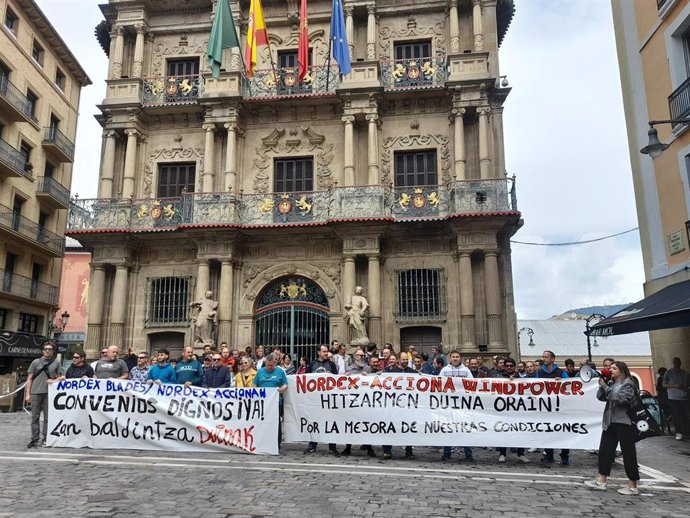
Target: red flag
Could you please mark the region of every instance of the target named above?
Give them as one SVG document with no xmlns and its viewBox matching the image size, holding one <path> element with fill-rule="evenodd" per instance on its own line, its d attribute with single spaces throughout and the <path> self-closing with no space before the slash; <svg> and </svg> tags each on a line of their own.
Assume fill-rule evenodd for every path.
<svg viewBox="0 0 690 518">
<path fill-rule="evenodd" d="M 308 32 L 307 9 L 307 0 L 301 0 L 300 17 L 300 22 L 298 36 L 298 73 L 299 81 L 302 81 L 309 72 L 309 39 Z"/>
</svg>

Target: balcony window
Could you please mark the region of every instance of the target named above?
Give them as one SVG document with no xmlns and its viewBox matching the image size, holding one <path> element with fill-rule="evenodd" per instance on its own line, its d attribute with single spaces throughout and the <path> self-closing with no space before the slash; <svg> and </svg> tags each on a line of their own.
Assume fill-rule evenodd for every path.
<svg viewBox="0 0 690 518">
<path fill-rule="evenodd" d="M 2 308 L 0 308 L 0 329 L 5 329 L 7 317 L 7 310 Z"/>
<path fill-rule="evenodd" d="M 423 41 L 397 42 L 394 46 L 394 60 L 429 59 L 431 56 L 431 43 L 428 39 Z"/>
<path fill-rule="evenodd" d="M 301 157 L 299 158 L 287 158 L 275 159 L 274 166 L 275 187 L 274 191 L 278 193 L 297 192 L 309 192 L 313 190 L 313 157 Z"/>
<path fill-rule="evenodd" d="M 183 190 L 190 193 L 195 191 L 195 177 L 196 163 L 181 163 L 179 164 L 169 164 L 159 165 L 158 186 L 157 195 L 161 198 L 179 197 Z"/>
<path fill-rule="evenodd" d="M 190 277 L 163 277 L 159 278 L 149 278 L 148 283 L 149 291 L 146 326 L 153 326 L 188 325 L 188 311 L 190 294 L 189 289 L 190 281 Z"/>
<path fill-rule="evenodd" d="M 58 88 L 62 91 L 65 89 L 66 77 L 63 72 L 59 69 L 56 69 L 55 79 L 55 83 Z"/>
<path fill-rule="evenodd" d="M 298 50 L 290 50 L 288 51 L 278 51 L 279 71 L 279 77 L 278 94 L 311 93 L 312 89 L 311 84 L 306 78 L 304 82 L 299 82 L 299 75 Z M 311 69 L 312 63 L 312 53 L 310 48 L 308 58 L 308 68 Z"/>
<path fill-rule="evenodd" d="M 411 269 L 396 271 L 396 301 L 396 316 L 398 320 L 436 321 L 445 319 L 446 311 L 444 273 L 442 269 Z"/>
<path fill-rule="evenodd" d="M 7 7 L 5 15 L 5 19 L 4 23 L 6 28 L 16 36 L 18 28 L 19 20 L 17 15 L 8 7 Z"/>
<path fill-rule="evenodd" d="M 199 75 L 199 61 L 197 57 L 196 59 L 176 60 L 169 60 L 167 63 L 167 76 L 182 76 Z"/>
<path fill-rule="evenodd" d="M 432 185 L 437 185 L 437 163 L 435 150 L 428 150 L 424 151 L 398 152 L 394 153 L 395 183 L 396 187 L 408 187 Z"/>
<path fill-rule="evenodd" d="M 30 162 L 32 147 L 22 140 L 20 148 L 20 153 L 24 159 L 25 164 L 24 169 L 25 172 L 31 172 L 32 168 Z"/>
<path fill-rule="evenodd" d="M 42 46 L 34 39 L 32 46 L 32 56 L 35 62 L 41 66 L 43 66 L 44 50 Z"/>
<path fill-rule="evenodd" d="M 36 111 L 38 98 L 36 94 L 34 94 L 31 90 L 27 90 L 26 96 L 28 103 L 28 112 L 32 118 L 36 119 Z"/>
<path fill-rule="evenodd" d="M 47 160 L 44 167 L 44 177 L 48 178 L 52 178 L 55 170 L 55 166 L 49 162 Z"/>
<path fill-rule="evenodd" d="M 37 315 L 23 313 L 19 313 L 19 321 L 18 332 L 28 333 L 33 334 L 37 334 L 39 325 L 39 321 L 40 317 Z"/>
</svg>

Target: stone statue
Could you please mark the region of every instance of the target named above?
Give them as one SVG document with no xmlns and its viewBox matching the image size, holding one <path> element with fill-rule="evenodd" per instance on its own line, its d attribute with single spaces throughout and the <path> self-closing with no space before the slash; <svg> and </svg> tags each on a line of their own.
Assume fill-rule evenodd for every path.
<svg viewBox="0 0 690 518">
<path fill-rule="evenodd" d="M 351 339 L 350 344 L 355 346 L 364 345 L 368 345 L 369 341 L 365 323 L 366 321 L 366 313 L 369 307 L 368 301 L 362 294 L 362 287 L 357 286 L 351 300 L 351 304 L 346 304 L 344 307 L 347 313 L 347 317 L 348 325 L 351 331 Z"/>
<path fill-rule="evenodd" d="M 206 291 L 204 299 L 192 302 L 189 307 L 198 311 L 192 318 L 192 328 L 195 346 L 200 346 L 209 345 L 214 346 L 213 333 L 217 324 L 217 315 L 218 301 L 213 300 L 213 292 Z"/>
</svg>

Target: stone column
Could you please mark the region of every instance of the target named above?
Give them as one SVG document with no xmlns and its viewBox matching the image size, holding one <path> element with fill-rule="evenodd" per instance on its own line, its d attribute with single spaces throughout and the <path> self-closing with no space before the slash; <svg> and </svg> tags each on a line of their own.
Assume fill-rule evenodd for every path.
<svg viewBox="0 0 690 518">
<path fill-rule="evenodd" d="M 452 115 L 454 122 L 454 174 L 456 180 L 462 180 L 466 179 L 466 166 L 465 145 L 464 122 L 464 115 L 466 111 L 464 108 L 457 108 L 452 110 Z"/>
<path fill-rule="evenodd" d="M 474 304 L 473 281 L 471 258 L 470 252 L 459 252 L 459 274 L 460 296 L 461 328 L 461 346 L 464 351 L 473 350 L 476 342 Z"/>
<path fill-rule="evenodd" d="M 136 33 L 136 37 L 132 73 L 132 77 L 140 78 L 142 76 L 144 53 L 144 39 L 146 31 L 146 24 L 140 23 L 135 25 Z"/>
<path fill-rule="evenodd" d="M 370 305 L 369 310 L 369 321 L 368 334 L 370 342 L 381 344 L 382 337 L 381 320 L 381 303 L 380 270 L 380 261 L 378 255 L 373 254 L 368 257 L 368 301 Z"/>
<path fill-rule="evenodd" d="M 213 192 L 215 175 L 214 169 L 215 149 L 215 124 L 204 124 L 203 127 L 205 134 L 204 170 L 202 178 L 202 192 Z"/>
<path fill-rule="evenodd" d="M 353 115 L 346 115 L 341 118 L 344 123 L 344 153 L 343 157 L 344 163 L 344 186 L 354 186 L 354 133 L 353 124 L 355 119 Z"/>
<path fill-rule="evenodd" d="M 457 0 L 450 0 L 449 5 L 449 18 L 450 40 L 450 47 L 451 53 L 460 53 L 460 37 L 458 13 L 457 4 Z"/>
<path fill-rule="evenodd" d="M 367 60 L 371 61 L 376 60 L 376 47 L 377 33 L 376 12 L 374 4 L 368 4 L 367 9 L 368 16 L 367 23 Z"/>
<path fill-rule="evenodd" d="M 489 348 L 492 348 L 498 351 L 502 350 L 503 346 L 501 327 L 501 305 L 500 288 L 497 258 L 497 251 L 492 250 L 484 252 L 485 283 L 486 297 L 486 311 L 488 323 Z"/>
<path fill-rule="evenodd" d="M 488 179 L 490 176 L 490 160 L 488 134 L 488 115 L 490 111 L 490 107 L 479 107 L 477 111 L 479 118 L 479 155 L 480 175 L 481 179 Z"/>
<path fill-rule="evenodd" d="M 344 11 L 345 17 L 346 33 L 348 42 L 349 54 L 351 61 L 354 61 L 354 31 L 353 14 L 354 8 L 352 5 L 344 6 Z"/>
<path fill-rule="evenodd" d="M 124 174 L 124 178 L 122 186 L 122 198 L 129 198 L 134 195 L 136 164 L 137 157 L 138 131 L 134 129 L 127 129 L 125 132 L 127 136 L 127 140 L 125 156 Z"/>
<path fill-rule="evenodd" d="M 99 198 L 111 198 L 113 195 L 114 164 L 115 158 L 115 146 L 117 137 L 117 133 L 112 130 L 106 130 L 104 133 L 105 140 L 100 185 L 99 194 Z"/>
<path fill-rule="evenodd" d="M 120 79 L 122 75 L 122 71 L 124 50 L 124 27 L 120 26 L 116 26 L 111 34 L 111 38 L 115 36 L 115 46 L 114 53 L 112 57 L 111 79 Z"/>
<path fill-rule="evenodd" d="M 348 304 L 351 303 L 351 298 L 354 293 L 355 285 L 355 256 L 347 254 L 344 257 L 343 279 L 342 284 L 342 299 L 344 304 Z"/>
<path fill-rule="evenodd" d="M 474 39 L 473 48 L 474 52 L 482 52 L 484 49 L 484 38 L 482 24 L 482 13 L 481 0 L 473 0 L 473 8 L 472 12 L 473 16 L 473 31 Z"/>
<path fill-rule="evenodd" d="M 231 339 L 233 302 L 234 288 L 233 265 L 231 259 L 224 259 L 221 261 L 220 292 L 216 297 L 219 302 L 218 311 L 218 323 L 217 344 L 224 342 L 232 343 Z"/>
<path fill-rule="evenodd" d="M 379 178 L 379 167 L 378 163 L 379 157 L 378 134 L 378 124 L 379 116 L 376 114 L 369 114 L 365 116 L 368 123 L 368 185 L 377 185 L 380 183 Z"/>
<path fill-rule="evenodd" d="M 208 260 L 202 259 L 198 262 L 197 280 L 196 289 L 196 300 L 203 300 L 205 297 L 205 293 L 209 290 L 210 282 L 210 271 L 209 264 Z"/>
<path fill-rule="evenodd" d="M 100 350 L 102 346 L 101 339 L 102 322 L 104 301 L 105 275 L 104 265 L 91 264 L 91 278 L 88 290 L 88 316 L 87 333 L 85 347 L 85 351 L 89 360 L 98 359 L 100 356 Z"/>
<path fill-rule="evenodd" d="M 128 278 L 128 268 L 126 264 L 121 264 L 116 266 L 116 270 L 112 295 L 111 316 L 109 340 L 109 345 L 116 345 L 122 349 L 123 343 L 125 320 L 127 304 Z"/>
<path fill-rule="evenodd" d="M 237 128 L 235 122 L 230 122 L 223 124 L 227 131 L 227 138 L 226 161 L 224 183 L 225 183 L 223 191 L 227 191 L 230 187 L 233 193 L 237 191 L 236 178 L 236 166 L 237 162 L 236 151 Z"/>
</svg>

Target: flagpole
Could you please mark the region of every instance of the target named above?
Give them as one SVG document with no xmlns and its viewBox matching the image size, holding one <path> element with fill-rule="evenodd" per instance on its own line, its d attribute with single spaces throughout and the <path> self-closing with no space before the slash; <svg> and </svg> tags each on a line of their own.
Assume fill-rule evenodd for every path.
<svg viewBox="0 0 690 518">
<path fill-rule="evenodd" d="M 329 41 L 328 58 L 326 68 L 327 77 L 326 78 L 326 92 L 327 94 L 329 90 L 330 70 L 331 63 L 332 43 L 332 37 L 329 37 Z"/>
</svg>

